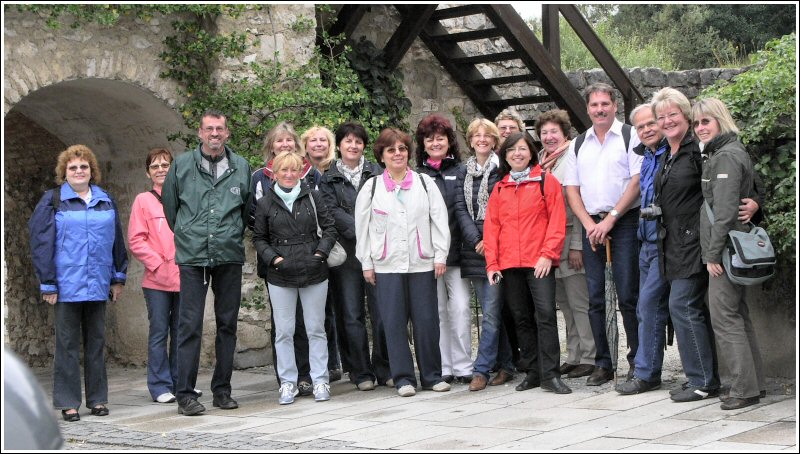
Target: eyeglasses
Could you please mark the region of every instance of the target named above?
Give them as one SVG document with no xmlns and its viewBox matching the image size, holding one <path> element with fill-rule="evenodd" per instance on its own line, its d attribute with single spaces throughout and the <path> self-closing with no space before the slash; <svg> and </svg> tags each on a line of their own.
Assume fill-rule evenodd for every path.
<svg viewBox="0 0 800 454">
<path fill-rule="evenodd" d="M 389 154 L 404 153 L 408 152 L 408 147 L 404 146 L 401 146 L 396 148 L 392 147 L 384 149 L 384 152 L 388 152 Z"/>
<path fill-rule="evenodd" d="M 75 172 L 79 169 L 83 171 L 89 170 L 90 166 L 87 164 L 84 164 L 80 165 L 73 165 L 66 168 L 71 172 Z"/>
<path fill-rule="evenodd" d="M 521 146 L 517 147 L 511 147 L 506 149 L 506 153 L 523 152 L 530 152 L 530 149 L 526 146 Z"/>
<path fill-rule="evenodd" d="M 671 121 L 676 121 L 678 117 L 682 115 L 682 113 L 680 112 L 671 112 L 670 114 L 658 116 L 657 119 L 658 122 L 662 122 L 668 119 Z"/>
<path fill-rule="evenodd" d="M 706 126 L 710 124 L 712 121 L 713 120 L 708 118 L 704 118 L 696 122 L 695 120 L 693 123 L 693 127 L 697 127 L 700 125 Z"/>
<path fill-rule="evenodd" d="M 498 127 L 499 130 L 506 131 L 519 131 L 519 130 L 518 126 L 514 125 L 515 126 L 502 126 Z"/>
<path fill-rule="evenodd" d="M 149 169 L 152 170 L 164 169 L 165 170 L 169 169 L 170 165 L 170 163 L 163 163 L 159 164 L 153 164 L 149 165 Z"/>
<path fill-rule="evenodd" d="M 224 132 L 227 128 L 222 126 L 214 127 L 208 126 L 203 128 L 202 128 L 204 132 L 209 133 L 220 132 Z"/>
</svg>

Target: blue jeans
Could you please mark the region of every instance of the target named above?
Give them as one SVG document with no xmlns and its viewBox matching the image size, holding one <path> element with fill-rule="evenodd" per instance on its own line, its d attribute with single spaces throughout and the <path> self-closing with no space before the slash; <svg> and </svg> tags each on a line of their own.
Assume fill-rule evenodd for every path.
<svg viewBox="0 0 800 454">
<path fill-rule="evenodd" d="M 55 306 L 55 328 L 56 340 L 54 362 L 53 403 L 55 409 L 79 409 L 81 402 L 81 385 L 80 366 L 81 340 L 83 340 L 84 374 L 86 405 L 89 408 L 108 403 L 108 384 L 104 358 L 105 336 L 105 316 L 106 302 L 64 303 L 58 302 Z"/>
<path fill-rule="evenodd" d="M 640 272 L 639 287 L 639 299 L 637 309 L 639 344 L 635 358 L 635 377 L 650 382 L 660 381 L 664 354 L 665 330 L 669 315 L 668 299 L 669 295 L 669 282 L 662 277 L 659 268 L 659 256 L 657 243 L 644 241 L 641 246 L 639 257 L 639 268 Z"/>
<path fill-rule="evenodd" d="M 480 373 L 488 378 L 490 371 L 497 365 L 497 369 L 504 369 L 512 373 L 514 369 L 512 361 L 511 347 L 502 327 L 501 311 L 503 303 L 500 285 L 490 285 L 487 278 L 470 278 L 478 300 L 481 305 L 482 313 L 481 335 L 479 341 L 478 352 L 473 367 L 475 373 Z"/>
<path fill-rule="evenodd" d="M 638 349 L 638 322 L 636 312 L 638 297 L 639 272 L 638 261 L 639 242 L 637 236 L 639 209 L 635 208 L 621 217 L 610 232 L 613 276 L 618 296 L 618 303 L 629 347 L 627 362 L 633 367 L 635 355 Z M 606 250 L 605 245 L 597 245 L 595 253 L 584 234 L 583 243 L 583 256 L 590 301 L 589 316 L 597 351 L 595 365 L 607 369 L 612 369 L 611 354 L 618 354 L 610 351 L 605 332 L 605 284 Z M 600 221 L 599 216 L 592 216 L 596 223 Z"/>
<path fill-rule="evenodd" d="M 174 393 L 177 380 L 177 336 L 180 293 L 143 288 L 143 291 L 148 312 L 149 327 L 148 344 L 147 379 L 147 385 L 153 401 L 160 395 L 168 392 Z M 166 347 L 169 338 L 169 348 Z"/>
<path fill-rule="evenodd" d="M 714 341 L 714 334 L 708 307 L 704 301 L 704 296 L 708 287 L 708 273 L 704 270 L 688 278 L 672 280 L 669 299 L 669 308 L 677 340 L 679 353 L 684 371 L 691 386 L 713 389 L 719 387 L 719 380 Z"/>
</svg>

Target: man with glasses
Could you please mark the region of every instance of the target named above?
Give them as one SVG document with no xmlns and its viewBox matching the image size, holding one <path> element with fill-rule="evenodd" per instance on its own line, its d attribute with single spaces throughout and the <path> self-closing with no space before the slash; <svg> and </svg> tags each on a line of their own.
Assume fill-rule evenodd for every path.
<svg viewBox="0 0 800 454">
<path fill-rule="evenodd" d="M 597 350 L 595 371 L 588 377 L 587 386 L 600 386 L 615 377 L 610 356 L 618 353 L 610 351 L 605 332 L 605 267 L 606 259 L 605 240 L 610 237 L 614 278 L 629 349 L 627 356 L 629 365 L 628 378 L 633 378 L 634 359 L 638 346 L 638 323 L 636 311 L 639 286 L 638 254 L 639 250 L 637 235 L 640 202 L 639 177 L 643 157 L 632 150 L 641 143 L 637 135 L 631 134 L 630 127 L 616 119 L 617 106 L 616 93 L 612 87 L 603 83 L 595 83 L 585 89 L 586 109 L 594 125 L 572 143 L 564 159 L 565 177 L 562 183 L 566 188 L 569 205 L 584 227 L 583 249 L 587 283 L 590 297 L 589 317 Z M 577 151 L 576 145 L 581 142 Z"/>
<path fill-rule="evenodd" d="M 230 135 L 224 114 L 215 110 L 208 110 L 202 115 L 198 135 L 202 144 L 175 159 L 170 168 L 163 186 L 162 194 L 165 216 L 174 233 L 177 263 L 180 270 L 180 311 L 178 331 L 178 367 L 176 391 L 180 414 L 190 416 L 202 413 L 206 408 L 198 402 L 195 387 L 200 357 L 205 301 L 209 282 L 215 297 L 216 339 L 215 343 L 216 365 L 211 384 L 214 406 L 224 409 L 238 409 L 238 403 L 231 397 L 231 380 L 241 293 L 242 268 L 245 258 L 243 238 L 251 174 L 248 162 L 225 145 Z"/>
</svg>

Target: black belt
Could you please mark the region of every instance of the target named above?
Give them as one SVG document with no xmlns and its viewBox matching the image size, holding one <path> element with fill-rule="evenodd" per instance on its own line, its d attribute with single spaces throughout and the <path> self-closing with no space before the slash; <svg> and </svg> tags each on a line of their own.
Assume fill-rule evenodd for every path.
<svg viewBox="0 0 800 454">
<path fill-rule="evenodd" d="M 301 235 L 293 238 L 279 239 L 273 239 L 274 245 L 296 245 L 300 244 L 311 243 L 317 241 L 317 238 L 313 238 L 307 235 Z"/>
</svg>

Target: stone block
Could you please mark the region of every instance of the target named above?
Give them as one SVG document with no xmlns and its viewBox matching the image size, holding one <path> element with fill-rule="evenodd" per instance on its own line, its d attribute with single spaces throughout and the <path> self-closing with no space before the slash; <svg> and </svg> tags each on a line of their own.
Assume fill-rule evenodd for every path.
<svg viewBox="0 0 800 454">
<path fill-rule="evenodd" d="M 602 83 L 611 84 L 610 79 L 602 69 L 592 69 L 585 72 L 586 85 L 590 85 L 596 83 Z"/>
<path fill-rule="evenodd" d="M 686 86 L 688 82 L 688 78 L 683 71 L 671 71 L 666 73 L 667 86 L 675 88 L 681 88 Z"/>
<path fill-rule="evenodd" d="M 776 422 L 725 438 L 720 441 L 731 442 L 775 445 L 789 446 L 794 444 L 796 440 L 796 431 L 797 427 L 795 423 L 787 422 Z"/>
<path fill-rule="evenodd" d="M 738 434 L 760 428 L 766 424 L 762 422 L 736 421 L 725 420 L 723 421 L 716 421 L 691 429 L 663 437 L 653 440 L 656 443 L 660 443 L 690 446 L 699 446 L 716 441 L 720 441 Z"/>
<path fill-rule="evenodd" d="M 665 86 L 666 82 L 666 76 L 663 71 L 657 68 L 647 68 L 643 70 L 644 81 L 643 85 L 645 86 L 656 87 L 661 88 Z"/>
<path fill-rule="evenodd" d="M 255 325 L 244 322 L 239 322 L 237 330 L 237 352 L 241 352 L 252 349 L 262 349 L 269 346 L 269 334 L 263 324 L 259 325 Z"/>
</svg>

